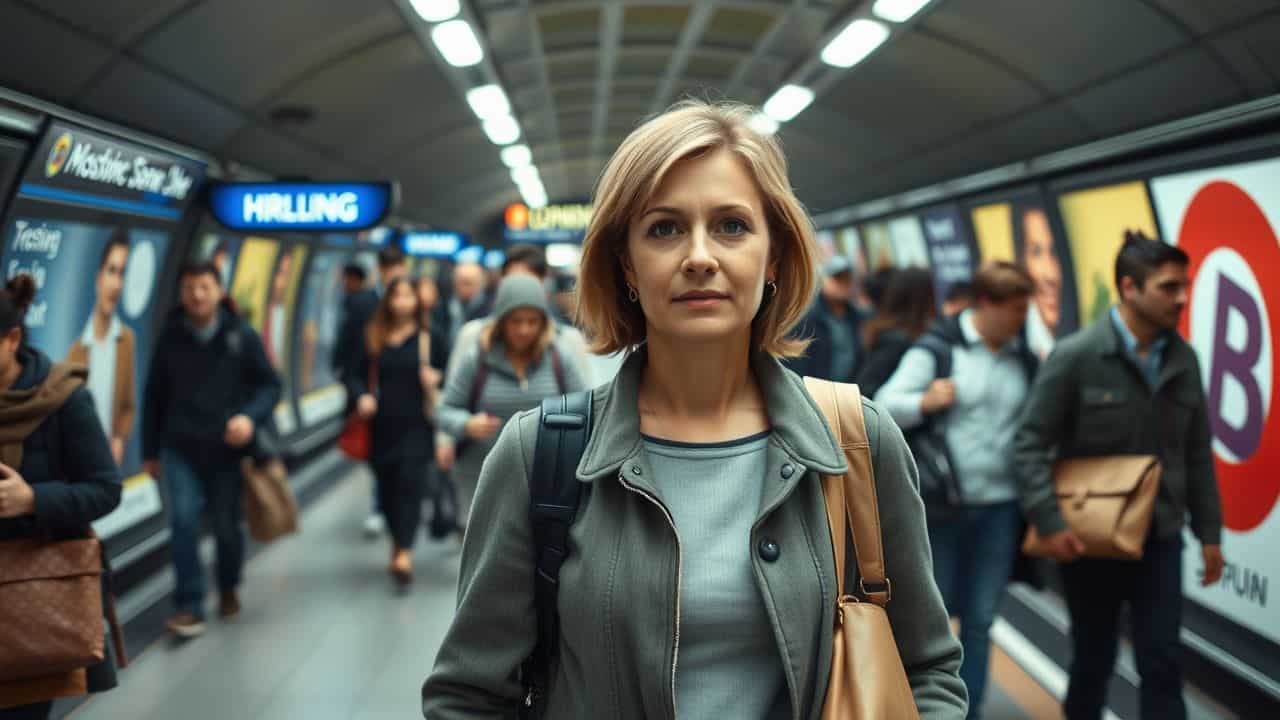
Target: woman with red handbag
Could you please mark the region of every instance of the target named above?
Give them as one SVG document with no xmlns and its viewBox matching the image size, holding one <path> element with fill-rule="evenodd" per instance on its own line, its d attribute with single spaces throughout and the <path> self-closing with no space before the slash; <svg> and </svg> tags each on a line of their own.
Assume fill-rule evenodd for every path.
<svg viewBox="0 0 1280 720">
<path fill-rule="evenodd" d="M 54 363 L 45 355 L 26 343 L 24 317 L 37 291 L 31 276 L 19 275 L 0 290 L 0 567 L 6 580 L 0 602 L 5 609 L 0 622 L 0 720 L 41 720 L 48 718 L 54 698 L 108 690 L 116 686 L 116 659 L 103 635 L 102 608 L 98 598 L 101 572 L 100 546 L 90 535 L 89 524 L 113 510 L 120 502 L 122 481 L 105 433 L 84 382 L 88 372 L 81 366 Z M 30 674 L 33 666 L 58 671 Z M 35 636 L 37 644 L 23 641 Z M 55 570 L 63 575 L 50 579 Z"/>
<path fill-rule="evenodd" d="M 392 538 L 392 555 L 389 572 L 402 589 L 412 581 L 411 551 L 420 522 L 425 479 L 430 458 L 434 455 L 433 432 L 427 413 L 427 397 L 440 383 L 441 373 L 429 363 L 430 344 L 421 325 L 420 300 L 411 282 L 397 278 L 389 284 L 366 330 L 366 352 L 353 388 L 356 393 L 356 416 L 368 423 L 370 442 L 369 458 L 376 478 L 379 502 Z"/>
</svg>

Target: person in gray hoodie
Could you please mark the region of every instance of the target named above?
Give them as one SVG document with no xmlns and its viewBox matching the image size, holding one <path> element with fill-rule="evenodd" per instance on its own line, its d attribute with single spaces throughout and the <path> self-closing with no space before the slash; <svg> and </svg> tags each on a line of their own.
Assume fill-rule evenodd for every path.
<svg viewBox="0 0 1280 720">
<path fill-rule="evenodd" d="M 438 414 L 439 429 L 452 438 L 459 450 L 453 470 L 457 486 L 459 523 L 465 528 L 480 471 L 498 433 L 509 419 L 521 411 L 536 407 L 543 398 L 585 389 L 586 385 L 576 365 L 562 356 L 556 342 L 558 329 L 551 316 L 544 288 L 538 280 L 528 275 L 509 275 L 499 284 L 493 315 L 481 329 L 479 343 L 465 350 L 447 379 Z"/>
</svg>

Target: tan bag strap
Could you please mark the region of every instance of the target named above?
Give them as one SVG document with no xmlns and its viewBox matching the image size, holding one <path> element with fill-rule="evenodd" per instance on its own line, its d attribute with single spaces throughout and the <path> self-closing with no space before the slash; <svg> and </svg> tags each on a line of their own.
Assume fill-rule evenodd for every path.
<svg viewBox="0 0 1280 720">
<path fill-rule="evenodd" d="M 844 476 L 823 476 L 824 492 L 836 563 L 838 592 L 845 596 L 846 538 L 846 519 L 853 536 L 855 557 L 858 566 L 861 592 L 870 601 L 881 606 L 887 605 L 891 595 L 891 586 L 886 576 L 874 472 L 862 409 L 862 399 L 858 386 L 805 377 L 806 387 L 825 417 L 846 459 L 848 470 Z"/>
</svg>

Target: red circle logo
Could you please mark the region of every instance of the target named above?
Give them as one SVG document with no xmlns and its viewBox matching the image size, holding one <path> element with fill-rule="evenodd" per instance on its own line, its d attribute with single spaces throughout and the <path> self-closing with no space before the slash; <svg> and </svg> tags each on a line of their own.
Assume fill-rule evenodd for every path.
<svg viewBox="0 0 1280 720">
<path fill-rule="evenodd" d="M 526 205 L 519 203 L 511 204 L 506 210 L 505 215 L 505 221 L 508 228 L 514 230 L 523 230 L 528 227 L 529 219 L 529 210 Z"/>
<path fill-rule="evenodd" d="M 1276 383 L 1275 341 L 1280 334 L 1280 283 L 1266 276 L 1280 266 L 1280 245 L 1263 211 L 1249 194 L 1233 183 L 1218 181 L 1203 186 L 1189 203 L 1178 237 L 1178 246 L 1189 254 L 1192 283 L 1192 313 L 1184 314 L 1178 330 L 1197 345 L 1203 371 L 1208 375 L 1207 408 L 1215 441 L 1215 464 L 1226 528 L 1244 533 L 1263 523 L 1280 497 L 1280 426 L 1271 407 Z M 1270 363 L 1270 377 L 1259 377 L 1256 372 Z M 1233 275 L 1228 269 L 1233 263 L 1240 271 Z M 1204 319 L 1193 324 L 1192 315 Z M 1211 302 L 1213 307 L 1196 306 Z"/>
</svg>

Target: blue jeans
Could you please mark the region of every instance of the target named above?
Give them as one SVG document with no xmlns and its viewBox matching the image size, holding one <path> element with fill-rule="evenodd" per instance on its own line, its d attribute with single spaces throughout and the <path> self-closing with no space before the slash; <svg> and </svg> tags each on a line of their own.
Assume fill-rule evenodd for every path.
<svg viewBox="0 0 1280 720">
<path fill-rule="evenodd" d="M 944 522 L 930 525 L 929 533 L 933 556 L 935 579 L 949 613 L 960 620 L 960 638 L 964 653 L 960 675 L 969 690 L 969 718 L 980 717 L 988 677 L 990 630 L 1011 575 L 1018 548 L 1021 519 L 1017 502 L 962 508 L 955 517 Z"/>
<path fill-rule="evenodd" d="M 241 503 L 242 479 L 238 471 L 230 468 L 199 470 L 173 449 L 161 452 L 162 473 L 170 494 L 171 555 L 176 577 L 175 601 L 178 610 L 190 612 L 199 618 L 203 618 L 203 603 L 206 592 L 206 581 L 198 550 L 203 519 L 206 511 L 217 548 L 217 576 L 220 591 L 236 590 L 240 583 L 245 553 L 245 539 L 241 528 L 242 516 Z"/>
<path fill-rule="evenodd" d="M 1141 561 L 1087 558 L 1059 566 L 1070 613 L 1073 650 L 1069 688 L 1064 704 L 1064 715 L 1071 720 L 1098 720 L 1102 715 L 1116 659 L 1122 606 L 1128 603 L 1135 657 L 1140 678 L 1140 715 L 1143 720 L 1183 720 L 1187 717 L 1182 691 L 1183 680 L 1180 643 L 1182 612 L 1182 563 L 1183 545 L 1181 534 L 1166 538 L 1149 537 Z"/>
</svg>

